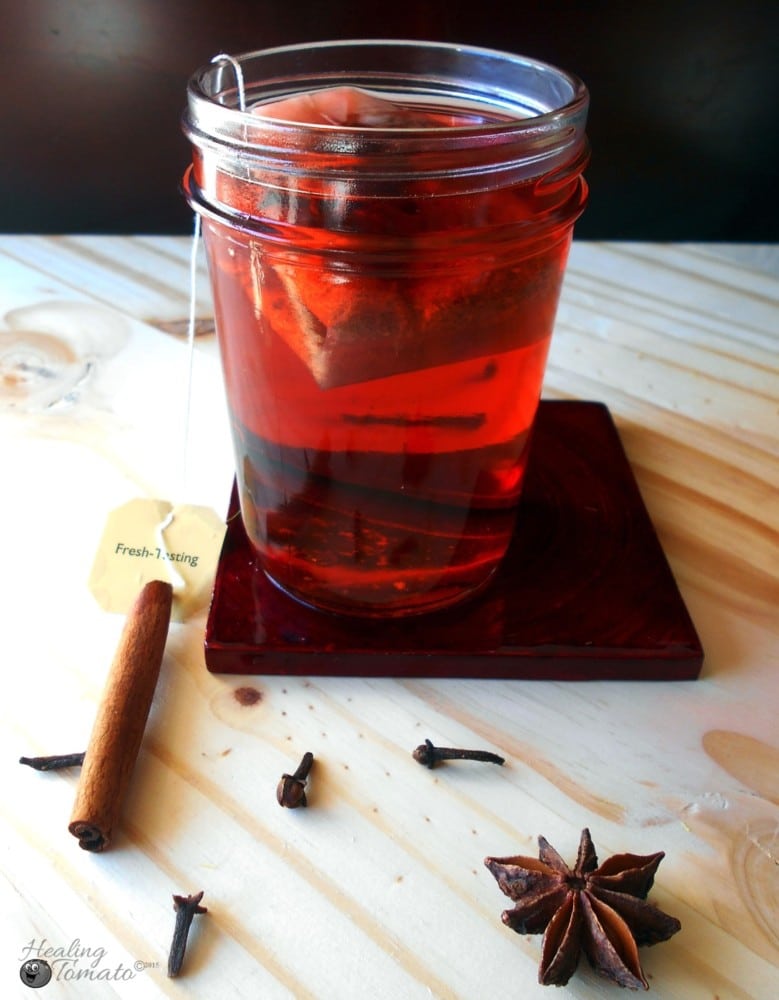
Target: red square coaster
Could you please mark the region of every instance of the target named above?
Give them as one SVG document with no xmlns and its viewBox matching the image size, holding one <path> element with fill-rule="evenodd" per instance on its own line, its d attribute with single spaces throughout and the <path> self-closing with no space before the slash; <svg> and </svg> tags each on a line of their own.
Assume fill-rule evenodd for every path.
<svg viewBox="0 0 779 1000">
<path fill-rule="evenodd" d="M 695 679 L 703 663 L 703 649 L 647 513 L 608 408 L 597 402 L 543 401 L 540 406 L 514 538 L 503 564 L 486 589 L 462 604 L 426 615 L 386 621 L 341 617 L 307 608 L 279 590 L 263 573 L 242 526 L 235 489 L 206 630 L 205 656 L 208 669 L 217 673 L 556 679 Z"/>
</svg>

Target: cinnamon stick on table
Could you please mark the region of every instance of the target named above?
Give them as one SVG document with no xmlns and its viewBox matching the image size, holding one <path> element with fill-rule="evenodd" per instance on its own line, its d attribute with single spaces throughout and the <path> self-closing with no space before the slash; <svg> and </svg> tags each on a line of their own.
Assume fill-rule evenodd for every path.
<svg viewBox="0 0 779 1000">
<path fill-rule="evenodd" d="M 83 849 L 98 852 L 109 846 L 114 828 L 138 753 L 159 673 L 169 626 L 172 602 L 172 587 L 168 582 L 152 581 L 144 586 L 129 613 L 108 675 L 85 756 L 69 828 Z"/>
</svg>

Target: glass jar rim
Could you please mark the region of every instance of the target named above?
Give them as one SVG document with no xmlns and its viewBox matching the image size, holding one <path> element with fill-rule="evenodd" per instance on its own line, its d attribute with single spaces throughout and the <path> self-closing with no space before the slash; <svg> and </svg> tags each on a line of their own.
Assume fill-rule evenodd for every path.
<svg viewBox="0 0 779 1000">
<path fill-rule="evenodd" d="M 588 88 L 577 75 L 540 60 L 500 49 L 456 43 L 410 39 L 367 38 L 363 39 L 337 39 L 264 48 L 235 55 L 220 54 L 194 72 L 188 81 L 189 117 L 205 118 L 206 132 L 210 131 L 214 111 L 218 113 L 234 141 L 241 127 L 256 129 L 260 120 L 266 132 L 281 135 L 292 132 L 324 137 L 329 143 L 334 135 L 352 136 L 359 134 L 382 139 L 425 136 L 431 143 L 443 138 L 450 143 L 459 139 L 474 141 L 559 128 L 564 121 L 581 119 L 586 116 L 589 100 Z M 451 125 L 369 126 L 302 122 L 256 115 L 238 104 L 244 85 L 244 68 L 251 64 L 303 54 L 314 56 L 339 51 L 366 52 L 377 47 L 391 53 L 426 51 L 432 55 L 453 56 L 459 61 L 476 60 L 532 74 L 536 80 L 554 81 L 567 98 L 548 107 L 519 117 L 510 115 L 518 106 L 519 90 L 511 91 L 504 85 L 483 86 L 470 91 L 471 101 L 486 103 L 508 114 L 506 120 Z M 300 66 L 294 74 L 275 78 L 276 90 L 266 100 L 295 94 L 329 85 L 343 85 L 359 75 L 363 86 L 370 87 L 370 78 L 380 79 L 381 71 L 343 65 L 341 69 L 322 72 L 316 87 L 311 86 L 312 71 Z M 458 76 L 436 76 L 420 65 L 405 78 L 443 87 L 457 82 Z M 224 73 L 233 73 L 234 86 L 218 88 Z M 452 96 L 450 90 L 438 89 L 441 97 Z M 296 79 L 301 85 L 290 90 L 288 85 Z M 225 103 L 226 95 L 232 95 L 232 103 Z"/>
</svg>

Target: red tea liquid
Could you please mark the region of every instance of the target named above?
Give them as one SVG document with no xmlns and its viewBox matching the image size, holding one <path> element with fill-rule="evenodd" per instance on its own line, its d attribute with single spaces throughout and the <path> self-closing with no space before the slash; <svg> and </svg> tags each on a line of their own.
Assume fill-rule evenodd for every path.
<svg viewBox="0 0 779 1000">
<path fill-rule="evenodd" d="M 253 219 L 244 229 L 205 218 L 204 227 L 227 394 L 231 412 L 244 523 L 267 574 L 283 589 L 318 608 L 359 615 L 402 615 L 440 608 L 482 588 L 501 561 L 511 537 L 570 238 L 570 222 L 548 223 L 572 191 L 539 187 L 537 180 L 499 189 L 447 195 L 447 177 L 402 185 L 384 198 L 357 197 L 349 189 L 301 192 L 225 176 L 220 181 L 220 200 Z M 430 114 L 431 125 L 452 120 L 452 109 L 413 110 L 408 114 Z"/>
</svg>

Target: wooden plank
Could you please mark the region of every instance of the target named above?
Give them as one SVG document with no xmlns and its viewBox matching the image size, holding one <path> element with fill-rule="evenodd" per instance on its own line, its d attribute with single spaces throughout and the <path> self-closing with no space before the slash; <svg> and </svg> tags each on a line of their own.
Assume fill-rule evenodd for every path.
<svg viewBox="0 0 779 1000">
<path fill-rule="evenodd" d="M 776 787 L 779 644 L 777 621 L 777 366 L 779 286 L 768 249 L 752 248 L 756 262 L 727 248 L 638 244 L 574 244 L 545 386 L 547 398 L 600 399 L 611 412 L 707 655 L 701 680 L 682 684 L 213 676 L 203 662 L 204 613 L 171 629 L 161 679 L 115 847 L 100 858 L 83 855 L 67 831 L 76 775 L 35 773 L 14 763 L 18 755 L 82 749 L 123 620 L 100 610 L 86 584 L 105 512 L 134 495 L 162 496 L 182 482 L 175 459 L 187 346 L 152 322 L 187 316 L 188 239 L 1 236 L 0 252 L 0 464 L 3 480 L 0 593 L 7 692 L 0 706 L 0 747 L 7 762 L 1 817 L 0 903 L 8 974 L 14 982 L 28 945 L 101 950 L 97 970 L 132 969 L 131 981 L 80 981 L 78 997 L 315 998 L 319 1000 L 546 997 L 535 977 L 541 942 L 514 934 L 499 919 L 508 902 L 482 864 L 484 856 L 533 852 L 542 833 L 572 862 L 582 827 L 590 827 L 599 854 L 667 852 L 650 897 L 682 921 L 682 933 L 641 955 L 654 995 L 665 1000 L 772 997 L 779 970 Z M 9 388 L 19 360 L 7 351 L 19 312 L 51 325 L 45 332 L 87 354 L 76 320 L 110 316 L 121 337 L 106 332 L 79 387 L 50 407 L 20 406 Z M 197 496 L 225 509 L 233 473 L 214 339 L 201 338 L 196 353 L 195 431 L 189 476 Z M 203 889 L 209 912 L 194 926 L 182 979 L 164 976 L 173 919 L 171 894 Z M 507 757 L 503 768 L 458 761 L 431 772 L 415 763 L 410 752 L 427 737 L 440 745 L 482 746 Z M 281 810 L 275 802 L 275 783 L 308 749 L 315 754 L 308 810 Z M 590 1000 L 614 994 L 583 962 L 565 995 Z M 73 996 L 74 985 L 54 980 L 46 996 Z M 202 313 L 210 315 L 202 262 Z"/>
</svg>

